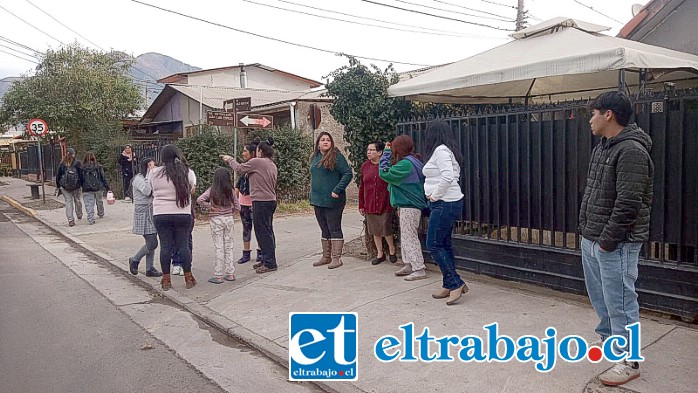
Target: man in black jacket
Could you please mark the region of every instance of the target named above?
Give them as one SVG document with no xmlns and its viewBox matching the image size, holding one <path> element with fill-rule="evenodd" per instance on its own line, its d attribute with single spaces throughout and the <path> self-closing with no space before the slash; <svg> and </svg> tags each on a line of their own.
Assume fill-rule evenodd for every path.
<svg viewBox="0 0 698 393">
<path fill-rule="evenodd" d="M 587 176 L 587 183 L 581 205 L 579 219 L 579 227 L 582 237 L 582 257 L 586 287 L 591 302 L 600 320 L 595 330 L 601 337 L 601 342 L 611 335 L 630 337 L 625 327 L 639 321 L 639 307 L 635 285 L 638 274 L 638 260 L 642 243 L 649 239 L 650 212 L 652 198 L 653 176 L 654 169 L 650 154 L 652 143 L 650 137 L 635 124 L 628 124 L 633 111 L 629 98 L 620 92 L 608 92 L 600 95 L 591 103 L 592 115 L 590 122 L 593 135 L 602 137 L 592 153 Z M 639 363 L 622 361 L 598 377 L 606 385 L 621 385 L 640 376 Z M 627 346 L 614 346 L 617 352 L 627 350 Z"/>
</svg>

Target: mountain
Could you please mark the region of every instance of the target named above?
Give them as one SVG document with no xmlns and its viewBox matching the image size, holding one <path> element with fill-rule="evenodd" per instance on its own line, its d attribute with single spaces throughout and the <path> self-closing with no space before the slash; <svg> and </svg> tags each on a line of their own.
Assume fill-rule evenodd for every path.
<svg viewBox="0 0 698 393">
<path fill-rule="evenodd" d="M 134 62 L 129 72 L 135 83 L 141 86 L 141 95 L 145 97 L 147 86 L 148 96 L 148 107 L 164 87 L 164 84 L 158 84 L 155 80 L 174 74 L 182 72 L 188 72 L 201 70 L 201 68 L 190 65 L 168 56 L 153 52 L 149 52 L 136 57 Z M 7 77 L 0 80 L 0 103 L 5 93 L 11 88 L 12 82 L 23 79 L 20 77 Z"/>
<path fill-rule="evenodd" d="M 154 82 L 159 79 L 176 73 L 196 71 L 201 70 L 201 68 L 190 65 L 168 56 L 153 52 L 149 52 L 136 57 L 133 65 L 129 71 L 129 73 L 142 88 L 142 96 L 145 96 L 147 86 L 148 94 L 148 106 L 152 103 L 164 86 L 164 84 L 158 84 Z"/>
</svg>

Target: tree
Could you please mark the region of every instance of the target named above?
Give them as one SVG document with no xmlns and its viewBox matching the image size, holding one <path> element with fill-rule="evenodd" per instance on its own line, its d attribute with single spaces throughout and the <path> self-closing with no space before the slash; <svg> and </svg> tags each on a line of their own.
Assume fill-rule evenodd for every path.
<svg viewBox="0 0 698 393">
<path fill-rule="evenodd" d="M 326 85 L 329 95 L 334 98 L 330 112 L 337 121 L 344 126 L 344 138 L 349 144 L 349 158 L 352 162 L 357 185 L 360 179 L 360 168 L 365 159 L 365 147 L 372 141 L 389 141 L 395 137 L 395 127 L 400 118 L 408 117 L 412 109 L 411 103 L 401 98 L 388 98 L 386 89 L 391 85 L 398 82 L 399 78 L 390 64 L 384 71 L 372 64 L 371 69 L 361 64 L 355 57 L 347 56 L 350 64 L 334 71 L 327 77 L 332 79 Z"/>
<path fill-rule="evenodd" d="M 80 148 L 88 148 L 86 134 L 95 129 L 119 129 L 118 122 L 139 109 L 143 103 L 138 90 L 127 73 L 132 61 L 131 57 L 119 52 L 105 53 L 86 48 L 75 43 L 55 50 L 48 49 L 41 62 L 36 68 L 36 73 L 14 84 L 5 96 L 0 112 L 0 123 L 12 125 L 25 124 L 32 118 L 41 118 L 47 121 L 50 130 L 67 137 L 71 144 Z"/>
</svg>

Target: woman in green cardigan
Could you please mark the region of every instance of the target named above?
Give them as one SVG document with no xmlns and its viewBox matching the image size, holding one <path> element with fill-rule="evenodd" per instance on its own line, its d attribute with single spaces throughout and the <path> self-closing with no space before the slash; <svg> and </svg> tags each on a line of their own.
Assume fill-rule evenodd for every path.
<svg viewBox="0 0 698 393">
<path fill-rule="evenodd" d="M 352 178 L 352 171 L 346 159 L 335 146 L 332 136 L 326 132 L 321 132 L 316 140 L 314 149 L 310 157 L 310 204 L 314 207 L 315 215 L 321 230 L 322 256 L 318 261 L 314 262 L 313 266 L 329 265 L 329 270 L 342 266 L 341 258 L 344 242 L 341 224 L 343 211 L 346 204 L 346 195 L 345 190 Z"/>
</svg>

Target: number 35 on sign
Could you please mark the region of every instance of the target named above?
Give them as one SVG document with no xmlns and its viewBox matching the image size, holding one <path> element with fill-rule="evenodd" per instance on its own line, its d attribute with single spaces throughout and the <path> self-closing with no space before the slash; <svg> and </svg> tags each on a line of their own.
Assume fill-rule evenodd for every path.
<svg viewBox="0 0 698 393">
<path fill-rule="evenodd" d="M 46 122 L 42 119 L 34 118 L 29 121 L 27 126 L 29 134 L 39 137 L 44 136 L 48 131 L 48 126 Z"/>
</svg>

